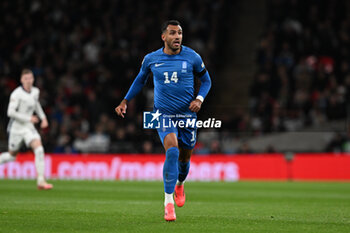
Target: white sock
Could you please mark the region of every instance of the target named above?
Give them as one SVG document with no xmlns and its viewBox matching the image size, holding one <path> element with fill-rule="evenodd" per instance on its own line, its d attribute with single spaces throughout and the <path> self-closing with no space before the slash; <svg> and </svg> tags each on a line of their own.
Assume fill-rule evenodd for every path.
<svg viewBox="0 0 350 233">
<path fill-rule="evenodd" d="M 175 204 L 174 203 L 173 194 L 169 194 L 165 192 L 165 197 L 164 206 L 165 206 L 169 203 Z"/>
<path fill-rule="evenodd" d="M 35 158 L 35 164 L 37 172 L 37 183 L 39 184 L 45 182 L 44 175 L 45 162 L 44 157 L 44 149 L 41 145 L 34 150 Z"/>
<path fill-rule="evenodd" d="M 13 161 L 17 158 L 16 157 L 11 155 L 9 152 L 4 152 L 0 154 L 0 164 L 1 164 Z"/>
<path fill-rule="evenodd" d="M 184 181 L 180 182 L 178 179 L 176 185 L 182 185 L 186 182 Z"/>
</svg>

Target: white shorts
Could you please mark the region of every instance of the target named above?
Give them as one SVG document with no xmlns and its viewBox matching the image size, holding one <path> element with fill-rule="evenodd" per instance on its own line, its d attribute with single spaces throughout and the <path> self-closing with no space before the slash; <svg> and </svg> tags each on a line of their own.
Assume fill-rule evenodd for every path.
<svg viewBox="0 0 350 233">
<path fill-rule="evenodd" d="M 36 129 L 35 129 L 27 128 L 29 129 L 24 129 L 22 133 L 20 134 L 14 132 L 10 132 L 9 134 L 9 138 L 8 145 L 9 151 L 19 151 L 23 143 L 28 147 L 30 147 L 30 143 L 35 139 L 37 139 L 41 140 L 41 138 L 39 134 Z"/>
</svg>

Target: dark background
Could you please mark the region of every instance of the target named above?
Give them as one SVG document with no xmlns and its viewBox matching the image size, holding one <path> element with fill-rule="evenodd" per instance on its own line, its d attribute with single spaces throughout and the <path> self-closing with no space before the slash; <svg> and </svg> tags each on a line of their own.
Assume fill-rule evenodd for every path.
<svg viewBox="0 0 350 233">
<path fill-rule="evenodd" d="M 36 78 L 35 85 L 41 89 L 40 101 L 50 122 L 49 129 L 40 131 L 46 151 L 52 153 L 83 153 L 87 152 L 116 153 L 162 153 L 163 149 L 155 131 L 142 129 L 142 112 L 153 107 L 153 85 L 151 79 L 141 93 L 129 105 L 126 119 L 119 119 L 113 111 L 123 98 L 139 70 L 143 57 L 148 53 L 161 47 L 160 30 L 163 21 L 174 18 L 181 22 L 184 32 L 184 44 L 194 49 L 201 55 L 212 78 L 213 86 L 203 106 L 199 118 L 214 117 L 223 121 L 222 129 L 200 130 L 195 153 L 227 153 L 282 152 L 288 150 L 350 152 L 350 141 L 347 119 L 349 110 L 350 84 L 349 58 L 350 46 L 350 2 L 345 0 L 302 1 L 292 0 L 257 1 L 229 0 L 213 1 L 209 0 L 119 1 L 88 0 L 84 1 L 56 1 L 40 0 L 34 1 L 2 0 L 0 7 L 0 149 L 7 150 L 7 106 L 11 91 L 19 85 L 20 72 L 24 68 L 31 68 Z M 290 143 L 279 143 L 279 138 L 286 138 Z M 309 140 L 296 140 L 306 136 Z M 299 133 L 293 136 L 290 132 Z"/>
</svg>

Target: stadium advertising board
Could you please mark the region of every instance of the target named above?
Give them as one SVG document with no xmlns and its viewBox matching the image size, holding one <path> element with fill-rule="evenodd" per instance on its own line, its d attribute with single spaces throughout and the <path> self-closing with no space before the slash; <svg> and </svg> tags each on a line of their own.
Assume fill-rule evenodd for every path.
<svg viewBox="0 0 350 233">
<path fill-rule="evenodd" d="M 288 162 L 282 154 L 275 155 L 265 154 L 259 155 L 236 155 L 232 156 L 222 155 L 200 156 L 192 156 L 189 180 L 200 181 L 232 181 L 252 179 L 277 180 L 286 180 L 290 179 L 303 180 L 350 180 L 350 156 L 343 155 L 339 156 L 327 154 L 296 154 L 293 160 Z M 105 155 L 91 154 L 89 155 L 47 155 L 45 159 L 46 165 L 45 176 L 50 179 L 80 179 L 103 180 L 162 180 L 162 174 L 164 155 Z M 32 179 L 36 177 L 35 165 L 31 154 L 19 155 L 16 161 L 6 164 L 0 166 L 0 177 L 14 179 Z"/>
</svg>

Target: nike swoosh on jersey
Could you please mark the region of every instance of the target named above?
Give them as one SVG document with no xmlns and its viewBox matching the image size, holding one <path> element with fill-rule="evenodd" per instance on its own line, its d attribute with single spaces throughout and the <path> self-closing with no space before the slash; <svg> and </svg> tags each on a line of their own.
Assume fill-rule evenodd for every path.
<svg viewBox="0 0 350 233">
<path fill-rule="evenodd" d="M 164 64 L 165 63 L 157 63 L 156 62 L 155 67 L 158 67 Z"/>
</svg>

